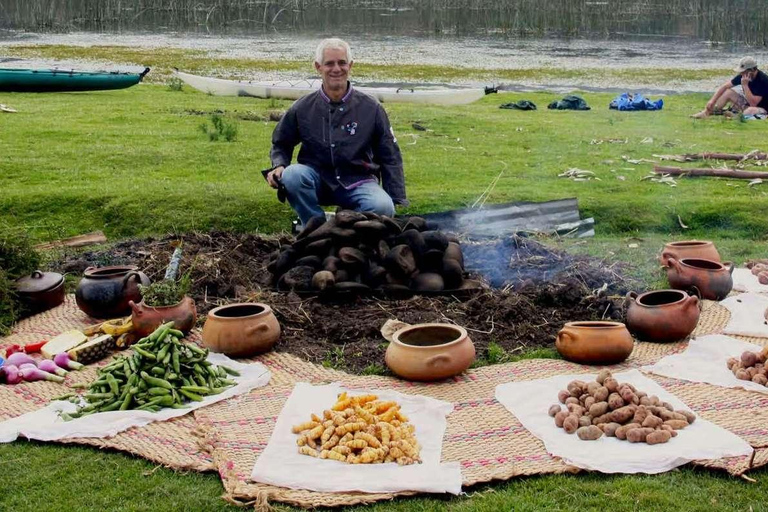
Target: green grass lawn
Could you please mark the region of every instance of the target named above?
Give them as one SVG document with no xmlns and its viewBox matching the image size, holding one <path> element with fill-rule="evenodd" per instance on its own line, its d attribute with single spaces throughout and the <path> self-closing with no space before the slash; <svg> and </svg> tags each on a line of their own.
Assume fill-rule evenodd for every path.
<svg viewBox="0 0 768 512">
<path fill-rule="evenodd" d="M 493 94 L 472 105 L 456 107 L 386 105 L 403 152 L 411 214 L 470 206 L 500 172 L 505 170 L 488 203 L 578 197 L 583 217 L 595 217 L 597 237 L 587 240 L 549 240 L 560 247 L 629 265 L 626 271 L 653 288 L 665 286 L 654 257 L 666 240 L 698 237 L 715 240 L 724 258 L 740 262 L 752 257 L 768 257 L 768 183 L 750 187 L 743 182 L 714 179 L 679 179 L 677 187 L 640 180 L 651 171 L 651 164 L 632 165 L 623 160 L 702 151 L 743 152 L 765 148 L 767 123 L 688 119 L 707 100 L 704 95 L 668 96 L 663 112 L 617 113 L 606 108 L 613 95 L 584 93 L 592 112 L 555 112 L 545 108 L 558 94 Z M 0 114 L 0 228 L 24 229 L 36 240 L 49 240 L 103 228 L 110 239 L 191 230 L 228 229 L 269 233 L 287 229 L 293 214 L 264 183 L 258 170 L 267 167 L 273 121 L 251 120 L 288 107 L 285 101 L 211 97 L 185 88 L 179 92 L 159 83 L 119 91 L 67 94 L 0 94 L 0 102 L 18 108 L 19 114 Z M 129 456 L 82 447 L 19 442 L 0 446 L 0 510 L 219 510 L 231 507 L 218 498 L 224 492 L 217 474 L 174 473 Z M 377 505 L 374 509 L 419 510 L 767 510 L 768 482 L 766 470 L 754 472 L 755 485 L 718 473 L 686 468 L 656 476 L 550 476 L 520 479 L 469 489 L 469 496 L 446 499 L 424 497 Z M 114 58 L 169 67 L 170 51 L 124 55 L 134 50 L 51 48 L 14 49 L 17 55 Z M 239 127 L 236 142 L 210 142 L 199 128 L 215 110 Z M 406 72 L 422 78 L 448 76 L 438 68 L 360 67 L 364 75 L 397 77 Z M 188 52 L 175 56 L 195 72 L 213 64 L 209 57 Z M 499 104 L 525 98 L 540 106 L 537 112 L 501 111 Z M 594 171 L 599 180 L 576 182 L 557 176 L 572 167 Z M 638 74 L 639 83 L 666 75 L 661 70 Z M 273 63 L 235 62 L 231 68 L 268 67 Z M 297 63 L 282 63 L 274 67 L 293 70 Z M 429 130 L 415 131 L 415 121 Z"/>
</svg>

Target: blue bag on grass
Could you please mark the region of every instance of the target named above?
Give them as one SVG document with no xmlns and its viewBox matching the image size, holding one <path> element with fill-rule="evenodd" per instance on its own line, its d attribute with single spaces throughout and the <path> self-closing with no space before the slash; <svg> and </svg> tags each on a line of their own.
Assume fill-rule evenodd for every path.
<svg viewBox="0 0 768 512">
<path fill-rule="evenodd" d="M 650 111 L 661 110 L 663 107 L 663 99 L 653 101 L 638 93 L 634 94 L 630 93 L 622 93 L 611 101 L 609 105 L 609 109 L 616 109 L 620 111 L 635 111 L 646 110 Z"/>
</svg>

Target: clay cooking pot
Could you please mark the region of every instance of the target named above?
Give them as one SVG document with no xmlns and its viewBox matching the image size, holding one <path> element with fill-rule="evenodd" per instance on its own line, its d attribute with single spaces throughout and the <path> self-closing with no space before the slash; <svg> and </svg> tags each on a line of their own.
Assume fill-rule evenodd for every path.
<svg viewBox="0 0 768 512">
<path fill-rule="evenodd" d="M 671 287 L 675 289 L 688 290 L 695 287 L 699 292 L 702 299 L 722 301 L 730 292 L 733 285 L 732 273 L 734 266 L 727 261 L 725 265 L 715 261 L 703 259 L 685 258 L 681 260 L 670 257 L 667 264 L 667 276 Z"/>
<path fill-rule="evenodd" d="M 720 256 L 713 242 L 709 241 L 699 241 L 694 240 L 690 241 L 683 241 L 667 243 L 662 250 L 660 257 L 660 261 L 663 266 L 667 266 L 669 257 L 673 257 L 678 260 L 686 258 L 691 258 L 704 259 L 719 262 L 721 261 Z"/>
<path fill-rule="evenodd" d="M 278 340 L 281 331 L 280 326 L 274 314 L 268 305 L 260 303 L 236 303 L 215 308 L 209 312 L 203 328 L 202 337 L 203 345 L 213 351 L 236 357 L 246 357 L 270 350 Z"/>
<path fill-rule="evenodd" d="M 625 360 L 631 353 L 634 347 L 634 342 L 624 323 L 619 322 L 599 321 L 584 321 L 582 322 L 568 322 L 558 334 L 556 341 L 556 347 L 559 353 L 566 359 L 573 362 L 584 364 L 614 364 Z"/>
<path fill-rule="evenodd" d="M 187 334 L 194 326 L 197 318 L 197 314 L 194 300 L 190 297 L 186 296 L 178 303 L 171 306 L 149 306 L 143 301 L 137 304 L 133 301 L 128 301 L 132 311 L 131 318 L 134 332 L 142 337 L 147 336 L 161 325 L 170 321 L 174 321 L 174 328 Z"/>
<path fill-rule="evenodd" d="M 639 295 L 631 291 L 627 296 L 627 327 L 634 335 L 640 339 L 657 342 L 670 342 L 684 339 L 694 330 L 698 322 L 700 314 L 700 303 L 697 297 L 680 290 L 660 290 L 643 293 Z"/>
<path fill-rule="evenodd" d="M 418 381 L 432 381 L 444 379 L 461 373 L 471 365 L 475 358 L 475 347 L 464 328 L 450 324 L 428 323 L 408 326 L 395 332 L 385 354 L 385 362 L 394 373 L 404 379 Z"/>
<path fill-rule="evenodd" d="M 142 297 L 138 285 L 150 285 L 150 280 L 146 275 L 138 271 L 138 267 L 131 265 L 127 266 L 91 267 L 85 269 L 84 276 L 79 283 L 76 290 L 76 301 L 79 308 L 89 316 L 100 319 L 107 319 L 125 316 L 132 311 L 128 301 L 140 302 Z"/>
<path fill-rule="evenodd" d="M 36 270 L 29 276 L 22 277 L 16 281 L 14 286 L 20 300 L 25 306 L 29 313 L 37 313 L 51 309 L 63 303 L 65 298 L 64 278 L 61 274 Z"/>
</svg>

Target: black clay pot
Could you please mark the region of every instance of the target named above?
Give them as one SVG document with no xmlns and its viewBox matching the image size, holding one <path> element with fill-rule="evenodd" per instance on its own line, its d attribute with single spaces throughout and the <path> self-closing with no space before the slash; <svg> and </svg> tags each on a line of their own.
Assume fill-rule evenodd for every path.
<svg viewBox="0 0 768 512">
<path fill-rule="evenodd" d="M 125 316 L 131 313 L 129 302 L 139 303 L 142 299 L 139 289 L 139 283 L 146 286 L 150 284 L 150 279 L 135 266 L 113 266 L 100 268 L 90 267 L 84 271 L 84 276 L 79 283 L 76 290 L 76 301 L 79 308 L 89 316 L 100 319 L 108 319 Z"/>
</svg>

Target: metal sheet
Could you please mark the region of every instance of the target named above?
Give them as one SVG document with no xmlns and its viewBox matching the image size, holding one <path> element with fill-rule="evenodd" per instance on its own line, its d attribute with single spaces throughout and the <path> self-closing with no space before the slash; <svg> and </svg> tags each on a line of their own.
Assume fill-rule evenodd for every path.
<svg viewBox="0 0 768 512">
<path fill-rule="evenodd" d="M 579 237 L 594 236 L 594 218 L 580 219 L 578 208 L 578 202 L 576 197 L 544 202 L 518 202 L 492 205 L 488 205 L 480 209 L 464 209 L 421 215 L 442 230 L 469 235 L 501 235 L 526 232 L 557 233 L 564 236 L 574 236 Z"/>
</svg>

